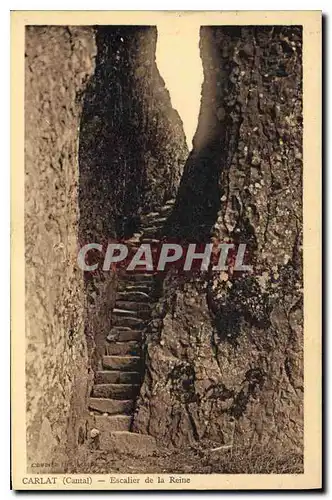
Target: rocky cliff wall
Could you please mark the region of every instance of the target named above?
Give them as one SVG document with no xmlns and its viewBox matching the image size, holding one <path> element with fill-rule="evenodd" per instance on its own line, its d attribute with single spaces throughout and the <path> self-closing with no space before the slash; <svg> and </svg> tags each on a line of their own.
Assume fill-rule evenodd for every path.
<svg viewBox="0 0 332 500">
<path fill-rule="evenodd" d="M 135 417 L 135 429 L 158 437 L 162 442 L 177 446 L 229 447 L 234 453 L 240 448 L 243 456 L 257 446 L 270 447 L 287 455 L 292 450 L 302 454 L 303 408 L 302 253 L 302 35 L 300 27 L 269 27 L 201 27 L 201 52 L 205 75 L 199 123 L 192 152 L 185 167 L 174 212 L 167 227 L 168 234 L 190 241 L 247 243 L 252 272 L 239 275 L 231 271 L 199 273 L 190 278 L 170 272 L 163 281 L 163 296 L 147 333 L 146 352 L 146 373 Z"/>
<path fill-rule="evenodd" d="M 138 227 L 141 213 L 158 209 L 166 200 L 175 196 L 187 156 L 187 148 L 181 121 L 178 114 L 172 107 L 169 95 L 157 68 L 155 59 L 157 32 L 156 27 L 142 26 L 101 26 L 96 28 L 96 42 L 97 46 L 96 69 L 89 83 L 85 96 L 80 131 L 80 147 L 79 151 L 80 181 L 79 201 L 80 209 L 80 243 L 106 243 L 112 239 L 129 238 Z M 93 273 L 85 273 L 87 299 L 86 332 L 94 367 L 98 366 L 105 347 L 105 340 L 110 330 L 112 310 L 114 306 L 114 292 L 116 288 L 116 276 L 111 272 L 97 271 Z"/>
<path fill-rule="evenodd" d="M 186 241 L 227 241 L 246 243 L 253 272 L 244 274 L 206 272 L 187 277 L 170 271 L 159 283 L 163 293 L 147 332 L 145 378 L 136 412 L 134 430 L 156 436 L 163 444 L 178 446 L 226 447 L 251 450 L 257 445 L 302 453 L 303 367 L 302 362 L 302 77 L 302 44 L 301 27 L 205 27 L 201 29 L 201 52 L 205 75 L 198 128 L 192 152 L 183 168 L 188 153 L 180 119 L 174 110 L 155 63 L 156 28 L 150 27 L 109 27 L 88 28 L 28 27 L 26 34 L 26 213 L 27 437 L 29 461 L 57 461 L 61 466 L 85 439 L 85 409 L 91 376 L 89 365 L 96 366 L 110 325 L 117 276 L 109 272 L 83 276 L 76 264 L 78 245 L 128 236 L 136 229 L 141 212 L 157 209 L 170 197 L 177 196 L 174 212 L 164 231 L 170 236 Z"/>
<path fill-rule="evenodd" d="M 84 297 L 83 274 L 76 266 L 77 253 L 79 208 L 78 203 L 78 132 L 83 105 L 82 96 L 87 81 L 93 72 L 96 49 L 93 30 L 89 28 L 28 26 L 26 30 L 25 103 L 25 218 L 26 294 L 26 348 L 27 442 L 28 464 L 52 463 L 51 471 L 64 470 L 66 463 L 84 441 L 85 431 L 84 415 L 89 378 L 87 351 L 84 333 Z M 42 472 L 40 467 L 31 472 Z"/>
</svg>

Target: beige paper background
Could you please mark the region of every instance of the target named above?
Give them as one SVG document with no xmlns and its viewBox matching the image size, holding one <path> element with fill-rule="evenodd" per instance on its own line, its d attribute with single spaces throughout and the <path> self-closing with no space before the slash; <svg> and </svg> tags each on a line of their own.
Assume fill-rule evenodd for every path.
<svg viewBox="0 0 332 500">
<path fill-rule="evenodd" d="M 12 483 L 14 489 L 69 489 L 113 490 L 126 489 L 182 489 L 304 489 L 321 487 L 322 464 L 321 449 L 322 438 L 321 419 L 321 216 L 321 183 L 322 173 L 321 150 L 321 11 L 238 11 L 208 12 L 88 11 L 18 11 L 11 14 L 11 210 L 12 223 L 11 234 L 12 279 L 11 294 L 11 347 L 12 459 Z M 167 484 L 169 475 L 135 474 L 131 477 L 140 478 L 140 485 L 113 485 L 109 483 L 109 475 L 92 475 L 76 474 L 75 478 L 91 477 L 91 485 L 84 484 L 64 485 L 65 475 L 57 474 L 57 485 L 24 485 L 23 478 L 38 477 L 26 474 L 25 399 L 25 320 L 24 316 L 25 298 L 24 257 L 24 32 L 26 24 L 79 25 L 117 24 L 156 25 L 160 20 L 172 22 L 176 18 L 182 17 L 184 21 L 201 25 L 293 25 L 303 25 L 303 60 L 304 170 L 303 174 L 304 226 L 304 340 L 305 390 L 304 394 L 305 426 L 304 474 L 295 475 L 197 474 L 184 476 L 191 479 L 189 484 Z M 149 484 L 144 482 L 147 476 L 154 478 L 158 476 L 166 478 L 164 484 Z M 55 475 L 37 475 L 46 478 Z M 97 482 L 103 479 L 107 482 Z"/>
</svg>

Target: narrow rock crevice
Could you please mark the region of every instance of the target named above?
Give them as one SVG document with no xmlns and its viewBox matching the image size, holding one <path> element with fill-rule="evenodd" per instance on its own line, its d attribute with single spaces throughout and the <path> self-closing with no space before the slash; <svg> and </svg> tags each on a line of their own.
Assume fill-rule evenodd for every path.
<svg viewBox="0 0 332 500">
<path fill-rule="evenodd" d="M 194 141 L 194 148 L 186 163 L 173 212 L 163 228 L 169 238 L 190 242 L 222 241 L 246 244 L 252 271 L 238 275 L 230 268 L 226 273 L 206 272 L 185 278 L 173 271 L 164 276 L 161 284 L 162 296 L 159 302 L 160 320 L 147 329 L 146 379 L 141 390 L 134 421 L 135 430 L 149 433 L 171 444 L 192 445 L 200 435 L 199 446 L 225 445 L 242 449 L 273 442 L 276 450 L 283 452 L 287 449 L 303 453 L 303 356 L 301 231 L 302 209 L 302 27 L 260 26 L 201 27 L 201 49 L 204 71 L 200 119 Z M 183 397 L 173 391 L 168 376 L 181 366 L 177 388 L 182 387 Z M 286 311 L 294 306 L 295 312 L 290 333 Z M 219 387 L 223 397 L 212 397 L 211 387 Z M 191 401 L 185 403 L 188 383 L 190 387 Z M 195 373 L 189 380 L 184 373 Z"/>
<path fill-rule="evenodd" d="M 80 245 L 93 242 L 105 244 L 110 240 L 128 238 L 138 230 L 141 214 L 161 208 L 176 193 L 187 154 L 187 148 L 180 118 L 172 108 L 169 95 L 159 74 L 155 60 L 157 32 L 154 26 L 100 26 L 95 29 L 97 51 L 95 71 L 88 84 L 80 126 L 79 149 L 79 197 L 80 219 L 79 225 Z M 102 359 L 105 341 L 111 325 L 111 312 L 114 307 L 117 276 L 111 271 L 106 273 L 100 270 L 93 273 L 84 273 L 87 299 L 85 322 L 85 328 L 92 365 L 95 370 Z"/>
<path fill-rule="evenodd" d="M 76 468 L 74 458 L 81 453 L 90 459 L 79 470 L 112 469 L 97 462 L 104 455 L 121 458 L 118 471 L 136 458 L 157 456 L 160 464 L 171 446 L 186 457 L 179 469 L 188 473 L 184 461 L 191 457 L 191 470 L 214 472 L 228 468 L 212 462 L 205 451 L 231 449 L 231 456 L 250 457 L 253 449 L 272 449 L 277 458 L 272 472 L 291 472 L 288 458 L 296 456 L 296 473 L 303 454 L 303 287 L 302 264 L 302 28 L 298 26 L 202 26 L 200 48 L 204 72 L 199 123 L 189 155 L 180 117 L 174 108 L 155 61 L 157 29 L 151 26 L 99 26 L 95 27 L 31 26 L 26 30 L 26 64 L 25 215 L 27 352 L 29 360 L 26 369 L 28 463 L 57 463 L 54 473 Z M 161 273 L 127 273 L 120 268 L 83 273 L 77 266 L 77 245 L 124 240 L 133 251 L 143 242 L 157 247 L 164 239 L 180 243 L 245 242 L 252 271 L 238 275 L 230 263 L 227 272 L 208 271 L 185 274 L 174 268 Z M 156 446 L 157 440 L 165 450 L 162 456 Z M 197 456 L 204 457 L 205 463 L 197 465 Z"/>
<path fill-rule="evenodd" d="M 125 240 L 132 252 L 141 242 L 157 242 L 158 233 L 173 207 L 174 199 L 188 152 L 181 121 L 177 112 L 172 108 L 169 94 L 159 73 L 155 59 L 157 32 L 156 27 L 142 26 L 119 26 L 115 27 L 97 27 L 95 31 L 97 51 L 95 72 L 88 84 L 81 121 L 79 157 L 80 171 L 80 244 L 95 242 L 105 244 L 111 240 Z M 129 436 L 133 412 L 144 374 L 144 327 L 150 320 L 156 293 L 153 275 L 123 273 L 120 269 L 105 272 L 100 269 L 92 273 L 84 272 L 86 294 L 85 329 L 94 376 L 87 405 L 90 413 L 89 428 L 94 437 L 91 445 L 107 449 L 110 444 L 104 433 L 115 432 L 121 446 L 138 437 Z M 152 444 L 147 435 L 144 446 Z M 117 445 L 113 438 L 112 446 Z"/>
</svg>

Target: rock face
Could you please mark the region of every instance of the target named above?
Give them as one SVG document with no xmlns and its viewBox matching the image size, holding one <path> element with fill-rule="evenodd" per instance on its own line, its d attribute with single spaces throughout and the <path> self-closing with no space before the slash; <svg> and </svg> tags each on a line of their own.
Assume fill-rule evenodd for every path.
<svg viewBox="0 0 332 500">
<path fill-rule="evenodd" d="M 181 121 L 171 102 L 155 63 L 156 29 L 152 27 L 119 26 L 94 28 L 29 26 L 26 33 L 26 169 L 25 198 L 27 381 L 27 438 L 29 462 L 53 462 L 52 471 L 62 471 L 86 438 L 98 441 L 103 430 L 113 429 L 105 446 L 130 453 L 130 430 L 155 437 L 166 446 L 218 448 L 223 445 L 244 453 L 259 445 L 283 452 L 302 452 L 303 365 L 302 354 L 302 78 L 302 36 L 300 27 L 205 27 L 201 29 L 201 52 L 205 75 L 198 128 L 189 159 Z M 172 269 L 156 279 L 157 301 L 144 334 L 144 351 L 139 344 L 139 360 L 145 356 L 145 374 L 132 426 L 125 413 L 132 412 L 134 397 L 124 385 L 139 386 L 121 375 L 127 368 L 128 349 L 136 348 L 141 337 L 127 337 L 135 346 L 111 345 L 105 353 L 105 343 L 112 323 L 122 335 L 130 329 L 119 313 L 110 318 L 116 300 L 117 275 L 109 271 L 83 275 L 76 264 L 78 245 L 130 237 L 150 215 L 161 213 L 164 202 L 177 196 L 173 211 L 158 235 L 190 242 L 230 242 L 247 244 L 247 256 L 253 270 L 241 274 L 234 272 L 231 263 L 227 272 L 205 271 L 185 276 Z M 155 441 L 150 437 L 134 436 L 138 448 L 154 454 Z M 127 297 L 121 284 L 118 291 L 127 311 L 134 307 L 138 288 Z M 88 395 L 97 414 L 92 416 L 90 437 L 87 432 Z M 93 378 L 91 367 L 95 374 L 95 392 L 90 393 Z M 155 238 L 154 224 L 147 239 Z"/>
<path fill-rule="evenodd" d="M 87 439 L 87 409 L 94 374 L 104 357 L 106 337 L 110 332 L 111 316 L 116 294 L 116 275 L 112 272 L 83 273 L 77 266 L 77 252 L 82 244 L 94 242 L 103 243 L 132 235 L 142 213 L 160 207 L 177 192 L 187 154 L 187 148 L 180 118 L 172 108 L 169 96 L 155 64 L 156 29 L 152 27 L 47 27 L 28 27 L 26 34 L 26 138 L 25 191 L 26 207 L 25 230 L 26 257 L 27 417 L 28 463 L 52 463 L 51 471 L 63 471 L 80 444 Z"/>
<path fill-rule="evenodd" d="M 302 453 L 303 370 L 302 291 L 302 75 L 302 35 L 300 27 L 201 27 L 201 50 L 205 79 L 203 87 L 200 118 L 192 152 L 185 167 L 173 214 L 167 226 L 168 234 L 189 241 L 246 243 L 252 272 L 234 274 L 231 266 L 227 273 L 206 271 L 187 278 L 171 271 L 162 282 L 163 296 L 157 307 L 156 318 L 147 332 L 146 353 L 146 374 L 135 416 L 134 429 L 157 437 L 164 443 L 175 445 L 229 446 L 235 449 L 251 450 L 256 446 L 271 446 L 285 455 L 291 450 Z"/>
<path fill-rule="evenodd" d="M 81 121 L 79 158 L 80 172 L 80 190 L 79 194 L 80 216 L 80 243 L 105 243 L 112 239 L 129 238 L 137 229 L 142 213 L 161 207 L 165 201 L 175 196 L 188 153 L 181 121 L 176 111 L 172 109 L 170 98 L 158 71 L 155 60 L 157 32 L 155 27 L 141 26 L 103 26 L 96 29 L 96 42 L 97 46 L 96 69 L 89 83 L 84 100 L 84 108 Z M 105 346 L 105 340 L 109 333 L 111 325 L 111 312 L 115 304 L 116 276 L 111 272 L 84 273 L 87 298 L 86 323 L 85 328 L 94 369 L 100 365 Z"/>
<path fill-rule="evenodd" d="M 140 213 L 161 207 L 163 202 L 171 198 L 176 194 L 188 152 L 182 127 L 182 123 L 176 111 L 172 109 L 169 94 L 158 71 L 155 60 L 157 33 L 156 28 L 141 26 L 99 27 L 96 32 L 97 53 L 95 74 L 91 80 L 86 94 L 80 134 L 80 200 L 82 237 L 87 238 L 100 237 L 104 239 L 132 235 L 135 228 L 135 222 Z"/>
<path fill-rule="evenodd" d="M 81 97 L 87 80 L 94 71 L 94 58 L 96 51 L 93 30 L 89 28 L 67 27 L 39 27 L 31 26 L 26 29 L 25 120 L 25 195 L 26 319 L 27 358 L 26 375 L 27 417 L 27 445 L 28 463 L 53 463 L 51 471 L 64 470 L 66 462 L 84 440 L 85 430 L 84 414 L 88 392 L 88 362 L 83 320 L 84 302 L 83 274 L 76 266 L 78 229 L 78 129 L 83 105 Z"/>
</svg>

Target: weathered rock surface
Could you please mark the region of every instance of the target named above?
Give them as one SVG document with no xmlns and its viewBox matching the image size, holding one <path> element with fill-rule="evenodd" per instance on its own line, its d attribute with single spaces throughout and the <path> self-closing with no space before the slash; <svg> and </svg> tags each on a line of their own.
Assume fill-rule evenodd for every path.
<svg viewBox="0 0 332 500">
<path fill-rule="evenodd" d="M 168 234 L 192 241 L 222 241 L 248 244 L 248 258 L 254 271 L 237 275 L 230 269 L 226 275 L 211 272 L 201 273 L 191 279 L 169 274 L 163 282 L 163 297 L 157 306 L 162 318 L 147 331 L 146 373 L 134 421 L 134 429 L 148 433 L 174 446 L 195 445 L 229 445 L 235 449 L 251 449 L 257 445 L 268 445 L 286 454 L 291 450 L 302 453 L 303 412 L 302 243 L 302 36 L 300 27 L 270 27 L 205 27 L 201 29 L 201 49 L 205 76 L 198 130 L 194 142 L 195 148 L 188 160 L 181 183 L 174 211 L 168 225 Z"/>
<path fill-rule="evenodd" d="M 102 431 L 99 440 L 98 449 L 107 451 L 112 450 L 117 453 L 129 455 L 133 457 L 146 457 L 156 452 L 157 448 L 155 439 L 151 436 L 125 431 L 118 431 L 112 432 Z"/>
<path fill-rule="evenodd" d="M 80 243 L 94 242 L 105 243 L 111 239 L 128 238 L 135 233 L 141 213 L 161 207 L 164 202 L 176 194 L 188 152 L 180 118 L 171 105 L 169 94 L 156 66 L 155 57 L 157 34 L 156 28 L 148 26 L 101 26 L 96 29 L 97 58 L 95 72 L 89 83 L 84 99 L 84 108 L 81 121 L 79 157 L 80 171 Z M 85 328 L 94 368 L 98 368 L 104 349 L 104 342 L 111 326 L 111 312 L 114 306 L 116 283 L 116 276 L 111 272 L 85 273 L 86 294 L 88 299 Z"/>
<path fill-rule="evenodd" d="M 174 110 L 155 63 L 156 29 L 151 27 L 117 27 L 107 28 L 28 27 L 26 41 L 26 213 L 27 435 L 29 461 L 65 463 L 87 436 L 87 397 L 90 392 L 89 365 L 95 370 L 96 393 L 90 400 L 92 436 L 103 449 L 118 453 L 150 455 L 156 450 L 153 436 L 167 446 L 211 449 L 225 445 L 237 450 L 259 446 L 288 453 L 302 453 L 303 368 L 302 351 L 302 130 L 301 29 L 297 27 L 205 27 L 201 29 L 201 50 L 205 77 L 199 121 L 193 149 L 183 171 L 187 149 L 179 117 Z M 148 310 L 142 305 L 132 314 L 115 313 L 110 330 L 117 281 L 115 273 L 85 273 L 85 283 L 76 265 L 77 243 L 103 242 L 135 233 L 140 214 L 148 210 L 153 214 L 142 219 L 155 237 L 155 213 L 169 236 L 202 243 L 216 240 L 248 243 L 248 259 L 254 271 L 243 274 L 205 272 L 189 277 L 170 272 L 156 281 L 159 300 L 153 310 L 148 330 L 139 329 Z M 128 396 L 126 384 L 140 385 L 142 351 L 135 353 L 116 344 L 105 353 L 106 337 L 111 342 L 137 342 L 146 337 L 144 380 L 131 431 L 132 400 L 116 399 Z M 133 277 L 119 287 L 118 309 L 133 311 L 132 302 L 149 294 L 151 277 L 144 282 Z M 166 222 L 160 209 L 167 199 L 177 196 L 173 215 Z M 209 461 L 200 470 L 220 470 Z M 124 384 L 119 394 L 112 384 Z"/>
<path fill-rule="evenodd" d="M 26 266 L 25 270 L 26 288 L 26 386 L 27 408 L 26 419 L 28 467 L 33 463 L 54 463 L 53 471 L 64 469 L 65 465 L 80 444 L 84 441 L 85 425 L 84 415 L 88 392 L 88 362 L 83 320 L 84 302 L 84 287 L 82 274 L 76 267 L 78 228 L 78 131 L 83 104 L 81 97 L 87 80 L 94 71 L 94 58 L 96 50 L 92 28 L 31 26 L 26 28 L 25 107 L 25 248 Z"/>
</svg>

